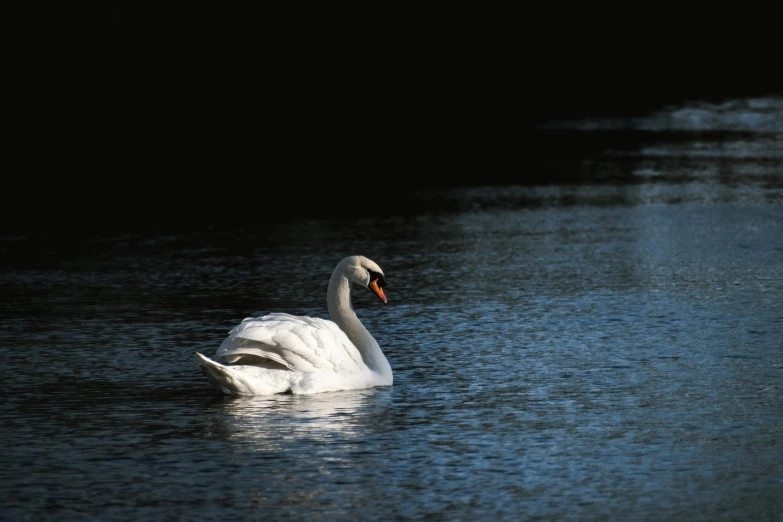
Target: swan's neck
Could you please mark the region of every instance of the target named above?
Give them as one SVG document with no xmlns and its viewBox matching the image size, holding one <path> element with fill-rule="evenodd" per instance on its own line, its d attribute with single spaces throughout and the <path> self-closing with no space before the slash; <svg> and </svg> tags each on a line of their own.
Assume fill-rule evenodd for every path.
<svg viewBox="0 0 783 522">
<path fill-rule="evenodd" d="M 330 280 L 327 294 L 328 310 L 331 318 L 342 330 L 359 350 L 366 365 L 373 371 L 384 377 L 391 379 L 392 370 L 378 343 L 357 317 L 351 305 L 350 290 L 350 283 L 344 275 L 335 273 Z"/>
</svg>

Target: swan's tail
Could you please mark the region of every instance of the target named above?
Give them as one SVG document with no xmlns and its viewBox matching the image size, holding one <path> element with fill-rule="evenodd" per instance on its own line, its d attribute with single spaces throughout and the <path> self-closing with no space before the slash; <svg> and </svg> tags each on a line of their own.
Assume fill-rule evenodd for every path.
<svg viewBox="0 0 783 522">
<path fill-rule="evenodd" d="M 227 395 L 268 395 L 285 392 L 290 387 L 290 383 L 279 374 L 290 373 L 249 366 L 225 366 L 197 352 L 194 358 L 216 390 Z"/>
<path fill-rule="evenodd" d="M 200 365 L 205 375 L 216 389 L 226 395 L 245 395 L 252 394 L 249 390 L 248 384 L 242 376 L 235 373 L 232 369 L 196 352 L 195 357 L 196 362 Z"/>
</svg>

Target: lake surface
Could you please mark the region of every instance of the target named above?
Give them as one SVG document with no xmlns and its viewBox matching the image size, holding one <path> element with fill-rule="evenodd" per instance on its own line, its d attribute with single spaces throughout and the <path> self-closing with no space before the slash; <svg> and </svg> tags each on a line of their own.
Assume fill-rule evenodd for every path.
<svg viewBox="0 0 783 522">
<path fill-rule="evenodd" d="M 20 234 L 4 236 L 0 341 L 3 350 L 0 477 L 1 520 L 495 520 L 783 520 L 783 130 L 766 118 L 751 132 L 654 136 L 557 167 L 589 169 L 602 183 L 494 186 L 421 191 L 411 212 L 363 218 L 305 218 L 228 228 L 219 226 L 176 231 L 53 237 Z M 196 350 L 211 356 L 232 326 L 246 317 L 277 311 L 326 317 L 326 286 L 332 270 L 343 256 L 360 252 L 379 263 L 388 278 L 386 307 L 368 293 L 354 294 L 355 310 L 384 349 L 396 376 L 392 387 L 317 395 L 232 398 L 217 396 L 193 359 Z"/>
</svg>

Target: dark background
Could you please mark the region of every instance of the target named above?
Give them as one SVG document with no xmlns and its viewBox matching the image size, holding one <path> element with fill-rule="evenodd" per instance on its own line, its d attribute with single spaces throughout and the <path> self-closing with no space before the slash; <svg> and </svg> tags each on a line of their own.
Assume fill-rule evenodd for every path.
<svg viewBox="0 0 783 522">
<path fill-rule="evenodd" d="M 620 139 L 625 147 L 649 137 L 643 133 L 596 133 L 542 130 L 539 125 L 558 120 L 639 116 L 672 104 L 780 94 L 778 43 L 762 12 L 743 22 L 742 14 L 688 16 L 683 12 L 654 12 L 640 5 L 637 13 L 586 11 L 563 5 L 527 7 L 505 12 L 429 8 L 404 11 L 394 5 L 341 11 L 322 8 L 284 12 L 276 8 L 156 7 L 114 1 L 99 41 L 85 43 L 85 56 L 63 56 L 52 75 L 59 87 L 46 93 L 44 118 L 35 137 L 43 144 L 32 154 L 36 167 L 10 179 L 2 223 L 6 231 L 57 235 L 259 223 L 305 216 L 387 214 L 422 211 L 417 191 L 465 185 L 629 182 L 574 168 L 574 162 L 598 156 Z"/>
</svg>

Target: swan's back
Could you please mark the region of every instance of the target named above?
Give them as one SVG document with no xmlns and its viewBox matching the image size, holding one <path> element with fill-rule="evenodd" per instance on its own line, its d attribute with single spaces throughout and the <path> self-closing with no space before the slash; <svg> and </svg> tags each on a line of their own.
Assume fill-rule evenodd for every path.
<svg viewBox="0 0 783 522">
<path fill-rule="evenodd" d="M 259 366 L 265 368 L 307 373 L 317 372 L 354 373 L 362 370 L 365 365 L 359 351 L 340 328 L 332 321 L 317 318 L 279 313 L 272 313 L 262 317 L 245 319 L 230 331 L 228 337 L 223 341 L 216 354 L 217 359 L 230 363 Z"/>
</svg>

